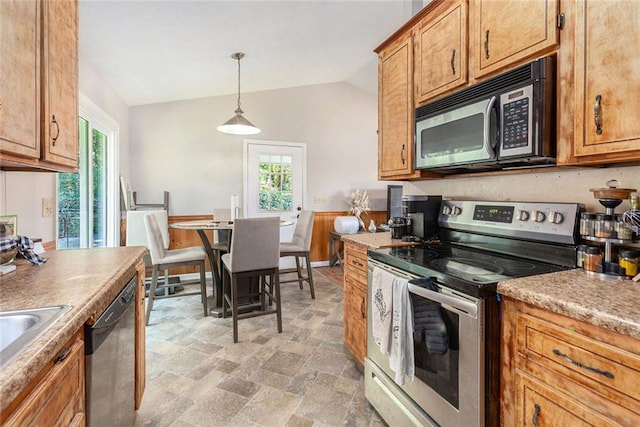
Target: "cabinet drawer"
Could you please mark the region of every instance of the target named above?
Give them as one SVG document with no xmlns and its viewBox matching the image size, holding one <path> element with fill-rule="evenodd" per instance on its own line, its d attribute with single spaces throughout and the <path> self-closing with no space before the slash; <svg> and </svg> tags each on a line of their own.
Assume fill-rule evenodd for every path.
<svg viewBox="0 0 640 427">
<path fill-rule="evenodd" d="M 594 411 L 589 407 L 575 401 L 566 395 L 558 392 L 544 383 L 518 371 L 515 378 L 516 388 L 516 425 L 541 427 L 548 426 L 570 426 L 574 427 L 585 426 L 610 426 L 618 424 Z"/>
<path fill-rule="evenodd" d="M 517 346 L 518 351 L 523 357 L 517 358 L 525 370 L 529 361 L 536 362 L 553 371 L 599 392 L 608 398 L 623 402 L 631 408 L 640 408 L 640 357 L 636 354 L 623 350 L 573 331 L 529 315 L 519 314 L 517 324 L 518 331 Z"/>
<path fill-rule="evenodd" d="M 345 275 L 349 276 L 362 282 L 366 284 L 367 282 L 367 256 L 360 253 L 355 253 L 346 249 L 345 254 Z"/>
</svg>

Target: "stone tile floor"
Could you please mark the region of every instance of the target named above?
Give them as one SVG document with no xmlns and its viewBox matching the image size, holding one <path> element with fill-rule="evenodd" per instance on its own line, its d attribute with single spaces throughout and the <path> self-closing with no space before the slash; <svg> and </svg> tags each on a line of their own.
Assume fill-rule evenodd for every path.
<svg viewBox="0 0 640 427">
<path fill-rule="evenodd" d="M 199 426 L 386 426 L 365 399 L 362 368 L 350 355 L 342 344 L 343 292 L 341 287 L 314 269 L 316 299 L 312 300 L 307 286 L 301 291 L 295 282 L 281 285 L 283 305 L 283 333 L 278 335 L 275 315 L 239 320 L 239 343 L 233 344 L 231 319 L 203 318 L 199 296 L 156 300 L 147 331 L 147 385 L 142 405 L 136 415 L 136 426 L 169 426 L 176 427 Z"/>
</svg>

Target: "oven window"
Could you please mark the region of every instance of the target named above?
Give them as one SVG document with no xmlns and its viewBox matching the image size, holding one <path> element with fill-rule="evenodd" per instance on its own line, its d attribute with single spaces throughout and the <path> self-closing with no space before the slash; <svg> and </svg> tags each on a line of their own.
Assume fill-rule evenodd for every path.
<svg viewBox="0 0 640 427">
<path fill-rule="evenodd" d="M 424 382 L 457 409 L 459 409 L 459 318 L 458 314 L 443 308 L 440 304 L 410 293 L 413 307 L 415 376 Z"/>
</svg>

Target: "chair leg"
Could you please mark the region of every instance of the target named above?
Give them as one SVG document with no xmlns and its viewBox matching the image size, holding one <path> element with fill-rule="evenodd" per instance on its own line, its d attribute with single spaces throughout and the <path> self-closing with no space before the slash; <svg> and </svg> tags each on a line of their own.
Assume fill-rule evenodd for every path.
<svg viewBox="0 0 640 427">
<path fill-rule="evenodd" d="M 234 343 L 238 343 L 238 304 L 237 297 L 238 299 L 237 291 L 238 291 L 237 287 L 238 283 L 237 276 L 238 275 L 232 274 L 231 281 L 231 293 L 232 309 L 233 329 L 233 333 Z"/>
<path fill-rule="evenodd" d="M 205 269 L 205 265 L 204 261 L 199 263 L 200 274 L 201 290 L 201 299 L 203 304 L 204 312 L 205 317 L 209 316 L 208 301 L 207 297 L 206 282 Z"/>
<path fill-rule="evenodd" d="M 307 277 L 307 281 L 309 282 L 311 294 L 312 299 L 315 299 L 315 294 L 313 281 L 311 264 L 310 261 L 309 253 L 307 253 L 305 257 L 306 261 Z"/>
<path fill-rule="evenodd" d="M 158 266 L 153 266 L 152 278 L 151 287 L 150 285 L 149 295 L 147 303 L 146 325 L 149 325 L 150 314 L 152 309 L 155 293 L 157 286 L 158 276 L 159 270 Z"/>
<path fill-rule="evenodd" d="M 299 287 L 302 291 L 303 287 L 303 279 L 300 262 L 299 258 L 300 257 L 296 255 L 295 258 L 296 265 L 296 269 L 299 285 Z"/>
<path fill-rule="evenodd" d="M 279 276 L 279 272 L 277 271 L 271 274 L 271 282 L 276 289 L 272 289 L 272 293 L 275 293 L 276 306 L 277 324 L 278 332 L 282 334 L 282 317 L 281 302 L 280 291 Z"/>
<path fill-rule="evenodd" d="M 228 288 L 230 277 L 228 281 L 227 278 L 227 273 L 226 269 L 224 269 L 220 271 L 221 282 L 222 286 L 221 287 L 221 291 L 222 317 L 225 318 L 227 317 L 227 302 L 225 296 L 227 293 L 227 286 Z"/>
</svg>

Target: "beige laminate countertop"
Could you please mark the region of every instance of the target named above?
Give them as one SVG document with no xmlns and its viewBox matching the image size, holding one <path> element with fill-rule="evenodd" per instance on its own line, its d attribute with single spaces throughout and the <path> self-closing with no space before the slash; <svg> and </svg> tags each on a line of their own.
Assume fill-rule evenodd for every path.
<svg viewBox="0 0 640 427">
<path fill-rule="evenodd" d="M 344 241 L 367 247 L 369 249 L 374 249 L 387 247 L 406 246 L 411 246 L 417 244 L 412 242 L 404 242 L 400 239 L 391 239 L 391 232 L 379 232 L 375 233 L 368 233 L 350 234 L 341 235 L 341 240 Z"/>
<path fill-rule="evenodd" d="M 558 272 L 503 281 L 498 283 L 497 292 L 503 295 L 547 310 L 628 336 L 640 340 L 640 283 L 629 280 L 622 280 L 600 279 L 589 275 L 581 269 Z"/>
<path fill-rule="evenodd" d="M 58 319 L 41 335 L 27 347 L 16 357 L 0 368 L 0 411 L 4 410 L 62 348 L 69 339 L 87 322 L 92 323 L 104 310 L 124 286 L 136 273 L 136 265 L 145 253 L 145 247 L 120 247 L 112 248 L 49 251 L 42 255 L 49 260 L 43 265 L 35 266 L 23 259 L 16 260 L 17 270 L 0 277 L 0 311 L 33 308 L 57 305 L 72 305 L 71 309 Z"/>
</svg>

